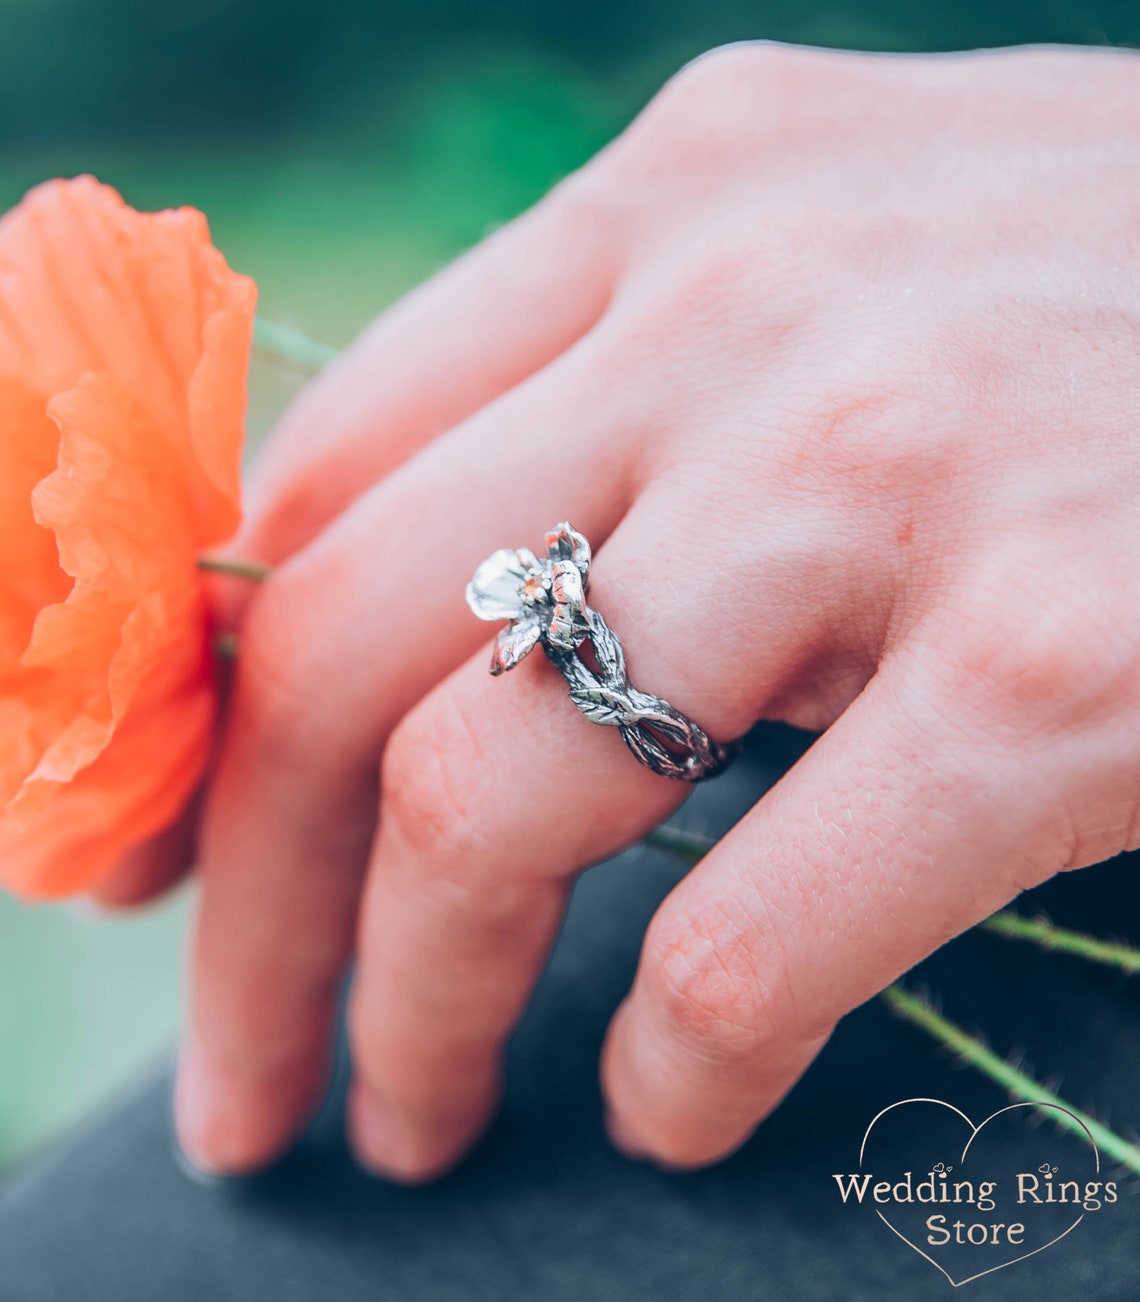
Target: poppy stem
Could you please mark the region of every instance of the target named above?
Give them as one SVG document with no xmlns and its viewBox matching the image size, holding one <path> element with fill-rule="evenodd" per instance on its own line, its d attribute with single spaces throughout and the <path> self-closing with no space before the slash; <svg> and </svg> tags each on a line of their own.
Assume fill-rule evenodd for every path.
<svg viewBox="0 0 1140 1302">
<path fill-rule="evenodd" d="M 1117 1163 L 1140 1175 L 1140 1148 L 1069 1103 L 940 1014 L 928 1001 L 895 983 L 882 992 L 880 997 L 896 1015 L 916 1026 L 1009 1092 L 1017 1101 L 1032 1104 L 1050 1104 L 1065 1111 L 1058 1112 L 1050 1108 L 1037 1108 L 1041 1114 L 1086 1142 L 1091 1136 L 1096 1148 Z"/>
<path fill-rule="evenodd" d="M 237 660 L 239 651 L 239 640 L 237 634 L 230 632 L 224 632 L 216 635 L 214 642 L 214 650 L 219 659 L 232 662 Z"/>
<path fill-rule="evenodd" d="M 669 852 L 688 859 L 694 864 L 716 845 L 715 838 L 705 837 L 664 823 L 648 833 L 643 839 L 643 844 Z"/>
<path fill-rule="evenodd" d="M 202 571 L 217 573 L 257 583 L 264 582 L 272 572 L 272 567 L 261 562 L 222 557 L 203 556 L 198 558 L 197 567 Z"/>
<path fill-rule="evenodd" d="M 312 374 L 319 372 L 337 356 L 337 351 L 329 346 L 314 340 L 291 328 L 270 322 L 257 316 L 254 323 L 253 343 L 255 348 L 265 356 L 284 365 Z"/>
<path fill-rule="evenodd" d="M 1027 941 L 1047 950 L 1077 955 L 1087 960 L 1116 968 L 1130 975 L 1140 974 L 1140 950 L 1119 942 L 1106 941 L 1090 935 L 1060 928 L 1043 918 L 1031 919 L 1022 917 L 1009 910 L 1004 910 L 982 921 L 980 928 L 1006 938 Z"/>
</svg>

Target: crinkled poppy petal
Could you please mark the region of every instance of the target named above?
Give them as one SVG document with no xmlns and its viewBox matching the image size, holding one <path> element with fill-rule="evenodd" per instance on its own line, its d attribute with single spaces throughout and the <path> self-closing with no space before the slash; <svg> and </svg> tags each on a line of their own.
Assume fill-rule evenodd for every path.
<svg viewBox="0 0 1140 1302">
<path fill-rule="evenodd" d="M 171 824 L 195 789 L 209 745 L 215 707 L 212 688 L 204 678 L 198 687 L 169 703 L 166 713 L 129 714 L 110 745 L 92 763 L 64 785 L 43 781 L 28 782 L 0 820 L 0 876 L 9 889 L 26 898 L 49 898 L 89 891 L 116 865 L 125 847 L 138 843 Z M 156 752 L 154 740 L 160 733 L 169 739 L 165 748 Z"/>
<path fill-rule="evenodd" d="M 231 271 L 211 242 L 203 215 L 188 209 L 151 215 L 135 212 L 111 189 L 87 177 L 42 184 L 0 222 L 0 374 L 15 376 L 45 396 L 68 390 L 90 371 L 107 372 L 128 392 L 167 448 L 167 455 L 181 462 L 194 504 L 199 546 L 212 546 L 233 532 L 238 520 L 240 452 L 245 405 L 245 377 L 256 294 L 252 281 Z"/>
<path fill-rule="evenodd" d="M 0 436 L 8 445 L 0 454 L 0 542 L 22 558 L 0 569 L 0 879 L 28 897 L 89 889 L 125 849 L 169 823 L 199 780 L 205 762 L 215 705 L 214 676 L 196 556 L 231 533 L 237 521 L 238 475 L 254 292 L 251 282 L 233 274 L 210 244 L 203 218 L 189 211 L 145 216 L 130 211 L 112 191 L 86 179 L 42 187 L 0 223 Z"/>
<path fill-rule="evenodd" d="M 45 399 L 16 380 L 0 376 L 0 691 L 17 666 L 29 640 L 37 611 L 47 602 L 64 600 L 72 583 L 59 567 L 56 541 L 52 533 L 34 520 L 31 497 L 35 485 L 55 468 L 59 431 L 47 413 Z"/>
<path fill-rule="evenodd" d="M 184 482 L 157 455 L 147 422 L 109 376 L 93 376 L 49 405 L 58 426 L 59 466 L 31 494 L 37 521 L 54 533 L 62 567 L 75 581 L 66 600 L 40 609 L 17 675 L 9 681 L 0 719 L 23 707 L 23 734 L 35 744 L 20 749 L 27 768 L 14 790 L 9 763 L 0 824 L 0 880 L 21 893 L 42 895 L 89 887 L 125 848 L 164 826 L 196 785 L 205 763 L 213 708 L 213 676 Z"/>
<path fill-rule="evenodd" d="M 196 643 L 205 640 L 195 567 L 195 548 L 185 484 L 164 461 L 146 420 L 109 376 L 91 376 L 72 392 L 53 400 L 49 409 L 60 426 L 59 468 L 36 487 L 32 500 L 37 520 L 55 533 L 62 568 L 76 581 L 65 602 L 41 609 L 22 664 L 30 671 L 48 671 L 56 680 L 57 709 L 70 711 L 69 721 L 53 741 L 53 775 L 60 780 L 90 760 L 89 747 L 107 739 L 130 705 L 138 680 L 151 668 L 146 662 L 123 666 L 124 630 L 131 615 L 144 606 L 162 612 L 178 637 L 191 633 Z M 174 612 L 194 609 L 200 626 L 191 629 Z M 151 649 L 152 658 L 164 653 L 162 645 Z"/>
<path fill-rule="evenodd" d="M 45 728 L 41 697 L 51 694 L 48 683 L 32 680 L 20 666 L 38 614 L 44 603 L 65 600 L 72 581 L 59 567 L 56 541 L 52 533 L 34 520 L 31 499 L 33 487 L 55 464 L 59 430 L 47 415 L 45 401 L 15 380 L 0 378 L 0 744 L 0 809 L 38 761 L 51 734 L 51 724 Z"/>
<path fill-rule="evenodd" d="M 198 547 L 204 551 L 231 538 L 241 520 L 240 478 L 247 390 L 247 378 L 256 295 L 252 281 L 243 281 L 248 291 L 233 309 L 215 311 L 205 323 L 202 335 L 203 353 L 189 384 L 189 435 L 191 451 L 205 481 L 193 480 L 197 503 Z"/>
</svg>

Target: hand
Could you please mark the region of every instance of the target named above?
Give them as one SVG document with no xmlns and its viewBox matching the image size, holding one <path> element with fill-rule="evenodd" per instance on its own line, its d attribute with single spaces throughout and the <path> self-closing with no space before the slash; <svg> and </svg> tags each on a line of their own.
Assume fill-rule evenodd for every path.
<svg viewBox="0 0 1140 1302">
<path fill-rule="evenodd" d="M 457 1160 L 485 1126 L 499 1098 L 502 1050 L 544 962 L 577 871 L 639 838 L 677 806 L 686 789 L 638 766 L 615 733 L 584 721 L 542 656 L 493 681 L 486 633 L 462 601 L 471 570 L 496 546 L 537 545 L 553 522 L 569 518 L 596 546 L 590 599 L 623 639 L 634 678 L 727 741 L 764 716 L 827 732 L 806 757 L 667 898 L 649 928 L 635 985 L 611 1024 L 601 1069 L 614 1139 L 629 1151 L 680 1168 L 712 1162 L 738 1146 L 810 1063 L 837 1020 L 946 940 L 1048 876 L 1135 847 L 1140 784 L 1140 433 L 1140 80 L 1134 55 L 1041 51 L 949 59 L 890 59 L 738 46 L 705 57 L 673 80 L 627 133 L 533 210 L 382 317 L 292 408 L 262 460 L 238 553 L 277 564 L 243 618 L 239 677 L 201 831 L 203 895 L 194 953 L 191 1013 L 175 1102 L 179 1137 L 195 1162 L 245 1172 L 278 1156 L 308 1119 L 325 1085 L 338 988 L 353 955 L 351 1140 L 364 1163 L 401 1180 L 429 1179 Z"/>
</svg>

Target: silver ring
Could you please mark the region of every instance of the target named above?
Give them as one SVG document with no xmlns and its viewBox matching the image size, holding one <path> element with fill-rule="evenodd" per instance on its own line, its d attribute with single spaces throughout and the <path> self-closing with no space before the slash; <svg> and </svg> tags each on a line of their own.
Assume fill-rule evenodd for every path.
<svg viewBox="0 0 1140 1302">
<path fill-rule="evenodd" d="M 467 603 L 475 615 L 487 621 L 510 620 L 497 638 L 489 671 L 495 676 L 513 668 L 539 643 L 566 680 L 572 702 L 592 722 L 617 728 L 638 761 L 663 776 L 693 783 L 720 773 L 739 752 L 740 743 L 717 744 L 693 721 L 660 698 L 640 691 L 630 684 L 621 643 L 600 614 L 586 604 L 591 552 L 587 539 L 564 522 L 546 535 L 547 558 L 540 558 L 527 548 L 498 550 L 480 565 L 466 590 Z M 587 663 L 578 652 L 588 642 L 594 664 Z"/>
</svg>

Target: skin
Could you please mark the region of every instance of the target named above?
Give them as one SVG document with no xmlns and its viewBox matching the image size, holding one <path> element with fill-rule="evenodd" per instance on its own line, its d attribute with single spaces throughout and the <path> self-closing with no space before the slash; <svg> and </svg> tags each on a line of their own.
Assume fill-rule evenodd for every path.
<svg viewBox="0 0 1140 1302">
<path fill-rule="evenodd" d="M 676 76 L 623 136 L 536 207 L 380 318 L 296 403 L 264 453 L 236 554 L 275 563 L 274 576 L 252 596 L 221 589 L 223 617 L 241 629 L 241 660 L 198 837 L 203 893 L 194 947 L 190 1014 L 174 1106 L 186 1155 L 210 1171 L 250 1172 L 279 1156 L 311 1116 L 325 1085 L 338 987 L 352 959 L 350 1143 L 365 1166 L 401 1181 L 430 1180 L 457 1162 L 489 1122 L 500 1094 L 502 1050 L 547 956 L 575 873 L 640 837 L 679 805 L 687 790 L 636 765 L 614 731 L 590 725 L 568 703 L 562 678 L 536 653 L 503 680 L 488 676 L 488 629 L 465 610 L 462 586 L 496 546 L 540 545 L 546 528 L 567 518 L 595 544 L 590 599 L 622 637 L 634 678 L 728 740 L 762 717 L 825 731 L 815 746 L 663 902 L 646 935 L 636 980 L 610 1026 L 600 1065 L 612 1139 L 629 1154 L 681 1169 L 714 1162 L 738 1147 L 795 1082 L 841 1017 L 951 937 L 1051 875 L 1136 847 L 1140 780 L 1140 450 L 1135 408 L 1140 361 L 1140 80 L 1133 56 L 1048 50 L 945 59 L 893 59 L 751 45 L 714 52 Z M 170 851 L 133 861 L 135 899 Z"/>
</svg>

